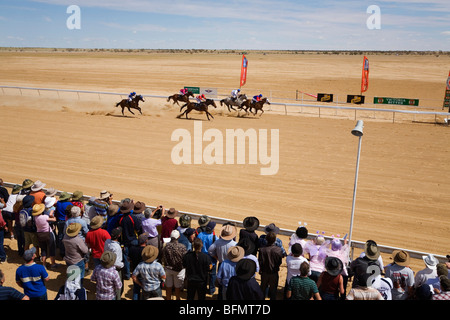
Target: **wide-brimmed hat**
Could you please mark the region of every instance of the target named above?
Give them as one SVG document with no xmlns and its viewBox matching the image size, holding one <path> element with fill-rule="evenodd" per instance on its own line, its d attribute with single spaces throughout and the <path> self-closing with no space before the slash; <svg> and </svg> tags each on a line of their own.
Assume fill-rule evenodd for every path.
<svg viewBox="0 0 450 320">
<path fill-rule="evenodd" d="M 111 268 L 115 264 L 116 258 L 117 257 L 115 253 L 111 251 L 104 251 L 102 255 L 101 256 L 100 260 L 103 267 L 109 269 L 107 268 Z"/>
<path fill-rule="evenodd" d="M 332 276 L 335 276 L 340 275 L 343 269 L 343 265 L 342 261 L 338 258 L 334 257 L 327 257 L 325 260 L 325 267 L 327 272 Z"/>
<path fill-rule="evenodd" d="M 423 256 L 422 258 L 425 264 L 429 269 L 436 270 L 436 268 L 439 262 L 437 258 L 434 255 L 430 254 L 426 255 L 428 256 Z"/>
<path fill-rule="evenodd" d="M 186 214 L 182 214 L 179 219 L 180 226 L 183 228 L 187 228 L 191 226 L 191 222 L 192 218 L 188 215 Z"/>
<path fill-rule="evenodd" d="M 224 225 L 221 230 L 221 234 L 220 237 L 225 240 L 231 240 L 236 237 L 237 232 L 237 228 L 234 226 L 227 224 L 229 225 Z"/>
<path fill-rule="evenodd" d="M 119 207 L 118 205 L 113 203 L 114 204 L 109 205 L 107 211 L 108 216 L 114 216 L 119 211 Z"/>
<path fill-rule="evenodd" d="M 376 260 L 379 258 L 380 254 L 380 252 L 377 245 L 375 241 L 371 240 L 367 240 L 364 246 L 364 251 L 367 258 L 371 260 Z"/>
<path fill-rule="evenodd" d="M 82 227 L 83 226 L 79 223 L 70 223 L 68 227 L 66 228 L 66 232 L 67 236 L 72 237 L 74 237 L 78 235 Z"/>
<path fill-rule="evenodd" d="M 20 185 L 15 185 L 12 190 L 11 193 L 12 194 L 17 194 L 22 190 L 22 186 Z"/>
<path fill-rule="evenodd" d="M 256 262 L 250 259 L 242 259 L 237 262 L 236 267 L 236 276 L 242 280 L 246 281 L 250 279 L 255 275 L 256 269 Z"/>
<path fill-rule="evenodd" d="M 22 188 L 25 189 L 27 189 L 33 186 L 33 181 L 29 179 L 25 179 L 22 184 Z"/>
<path fill-rule="evenodd" d="M 52 197 L 56 195 L 57 191 L 55 188 L 48 188 L 45 193 L 46 197 Z"/>
<path fill-rule="evenodd" d="M 244 218 L 243 223 L 244 228 L 249 231 L 253 231 L 257 229 L 258 228 L 260 224 L 259 219 L 253 216 L 249 216 L 249 217 Z"/>
<path fill-rule="evenodd" d="M 111 196 L 113 195 L 108 191 L 104 190 L 100 192 L 100 195 L 99 199 L 104 200 L 102 199 L 107 199 Z"/>
<path fill-rule="evenodd" d="M 120 207 L 120 212 L 124 214 L 127 213 L 131 212 L 134 208 L 134 201 L 132 200 L 125 200 L 127 201 L 123 201 Z"/>
<path fill-rule="evenodd" d="M 227 251 L 227 257 L 230 261 L 235 262 L 237 262 L 243 258 L 245 254 L 245 252 L 243 248 L 239 246 L 231 246 Z"/>
<path fill-rule="evenodd" d="M 409 263 L 409 254 L 407 251 L 401 250 L 394 250 L 392 254 L 392 258 L 397 265 L 403 266 L 407 266 Z"/>
<path fill-rule="evenodd" d="M 81 191 L 75 191 L 72 196 L 72 201 L 80 201 L 83 197 L 83 192 Z"/>
<path fill-rule="evenodd" d="M 272 224 L 267 225 L 264 230 L 266 234 L 270 232 L 274 232 L 276 234 L 280 233 L 279 232 L 279 227 L 277 227 L 274 223 L 270 223 Z"/>
<path fill-rule="evenodd" d="M 42 204 L 37 204 L 33 205 L 32 212 L 32 216 L 37 216 L 41 214 L 42 214 L 42 213 L 45 209 L 45 204 L 41 203 Z"/>
<path fill-rule="evenodd" d="M 210 222 L 210 218 L 208 216 L 204 215 L 202 215 L 198 220 L 198 224 L 200 227 L 204 227 L 205 226 Z"/>
<path fill-rule="evenodd" d="M 146 208 L 146 206 L 144 202 L 138 201 L 134 204 L 134 208 L 133 212 L 137 214 L 143 213 Z"/>
<path fill-rule="evenodd" d="M 71 197 L 71 195 L 67 192 L 62 192 L 59 196 L 59 201 L 66 201 L 70 199 Z"/>
<path fill-rule="evenodd" d="M 153 262 L 157 257 L 159 253 L 159 249 L 152 245 L 148 245 L 146 246 L 145 246 L 141 253 L 142 257 L 142 261 L 149 263 Z"/>
<path fill-rule="evenodd" d="M 54 197 L 47 197 L 49 196 L 45 197 L 44 202 L 46 208 L 50 208 L 50 207 L 54 206 L 54 205 L 56 202 L 56 198 Z"/>
<path fill-rule="evenodd" d="M 38 191 L 42 189 L 46 184 L 41 182 L 42 181 L 38 180 L 31 186 L 31 191 Z"/>
<path fill-rule="evenodd" d="M 167 211 L 166 212 L 166 216 L 170 218 L 174 218 L 178 213 L 178 212 L 175 208 L 171 208 Z"/>
<path fill-rule="evenodd" d="M 90 220 L 90 227 L 93 231 L 94 230 L 98 229 L 103 225 L 104 221 L 103 217 L 102 217 L 98 215 L 94 217 Z"/>
</svg>

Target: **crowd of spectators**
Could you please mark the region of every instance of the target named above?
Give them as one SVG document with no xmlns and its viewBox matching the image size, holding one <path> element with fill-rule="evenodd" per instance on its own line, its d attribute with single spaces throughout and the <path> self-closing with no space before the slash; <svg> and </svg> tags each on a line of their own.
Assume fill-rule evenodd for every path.
<svg viewBox="0 0 450 320">
<path fill-rule="evenodd" d="M 201 216 L 195 225 L 189 215 L 179 213 L 176 209 L 159 206 L 152 210 L 142 202 L 126 198 L 117 203 L 109 191 L 101 191 L 98 197 L 85 198 L 81 191 L 59 193 L 53 188 L 45 188 L 46 183 L 25 179 L 21 185 L 15 185 L 10 192 L 0 184 L 0 263 L 7 263 L 7 256 L 3 244 L 5 235 L 17 242 L 17 252 L 25 262 L 16 269 L 15 281 L 22 291 L 4 285 L 5 275 L 0 269 L 0 300 L 17 299 L 48 300 L 45 282 L 49 280 L 48 270 L 59 270 L 66 273 L 66 281 L 56 295 L 56 300 L 87 300 L 85 280 L 95 282 L 95 299 L 100 300 L 123 300 L 124 280 L 132 279 L 132 300 L 156 299 L 179 300 L 185 290 L 187 300 L 205 300 L 208 295 L 217 300 L 261 300 L 265 299 L 312 300 L 450 300 L 449 262 L 441 263 L 432 255 L 423 256 L 424 268 L 415 273 L 409 266 L 410 257 L 407 251 L 397 250 L 392 253 L 392 262 L 385 266 L 376 242 L 370 239 L 365 243 L 364 252 L 354 260 L 350 260 L 350 249 L 346 239 L 334 237 L 330 240 L 321 235 L 311 236 L 305 226 L 300 225 L 284 244 L 279 236 L 279 228 L 273 223 L 265 226 L 261 234 L 257 233 L 260 226 L 258 217 L 245 217 L 240 228 L 230 221 L 218 227 L 213 219 L 205 215 Z M 286 265 L 286 280 L 281 284 L 280 277 L 282 263 Z M 65 263 L 57 264 L 58 257 Z"/>
</svg>

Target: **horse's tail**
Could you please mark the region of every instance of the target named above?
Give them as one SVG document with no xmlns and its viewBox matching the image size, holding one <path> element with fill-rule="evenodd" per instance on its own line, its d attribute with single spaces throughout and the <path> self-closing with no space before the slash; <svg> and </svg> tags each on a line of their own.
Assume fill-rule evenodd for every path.
<svg viewBox="0 0 450 320">
<path fill-rule="evenodd" d="M 117 102 L 119 103 L 116 103 L 115 107 L 118 107 L 121 103 L 122 102 Z"/>
</svg>

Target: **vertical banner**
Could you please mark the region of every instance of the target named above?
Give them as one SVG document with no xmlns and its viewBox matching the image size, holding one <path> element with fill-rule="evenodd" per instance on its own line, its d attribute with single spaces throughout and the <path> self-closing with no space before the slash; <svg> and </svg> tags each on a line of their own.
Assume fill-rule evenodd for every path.
<svg viewBox="0 0 450 320">
<path fill-rule="evenodd" d="M 242 87 L 246 82 L 247 75 L 247 71 L 248 61 L 244 54 L 242 58 L 241 72 L 240 81 L 240 87 Z"/>
<path fill-rule="evenodd" d="M 366 91 L 367 91 L 369 83 L 369 61 L 366 56 L 364 56 L 362 72 L 361 87 L 361 94 Z"/>
</svg>

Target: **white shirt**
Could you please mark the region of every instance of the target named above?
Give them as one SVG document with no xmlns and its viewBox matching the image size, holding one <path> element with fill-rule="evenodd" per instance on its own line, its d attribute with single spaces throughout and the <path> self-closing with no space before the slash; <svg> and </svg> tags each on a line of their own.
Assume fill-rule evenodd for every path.
<svg viewBox="0 0 450 320">
<path fill-rule="evenodd" d="M 287 272 L 286 282 L 289 284 L 290 279 L 294 276 L 300 275 L 300 267 L 303 262 L 307 262 L 308 264 L 308 260 L 304 257 L 302 256 L 296 257 L 292 255 L 288 255 L 286 258 Z M 312 274 L 310 269 L 308 276 Z"/>
<path fill-rule="evenodd" d="M 115 253 L 116 255 L 116 260 L 114 264 L 118 270 L 124 267 L 122 251 L 120 244 L 120 243 L 111 239 L 106 239 L 104 247 L 104 251 L 110 251 Z"/>
</svg>

